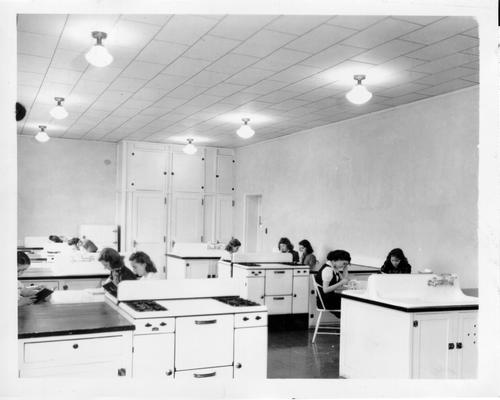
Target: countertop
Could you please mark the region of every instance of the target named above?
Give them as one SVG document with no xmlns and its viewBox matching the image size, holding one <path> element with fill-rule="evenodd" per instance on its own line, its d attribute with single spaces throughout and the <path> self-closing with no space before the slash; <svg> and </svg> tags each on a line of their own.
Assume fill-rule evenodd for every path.
<svg viewBox="0 0 500 400">
<path fill-rule="evenodd" d="M 169 257 L 189 260 L 198 259 L 219 259 L 226 253 L 224 250 L 214 249 L 205 249 L 203 250 L 189 251 L 185 251 L 173 252 L 167 253 L 167 257 Z"/>
<path fill-rule="evenodd" d="M 57 304 L 44 303 L 21 307 L 18 308 L 18 339 L 39 337 L 70 335 L 135 330 L 135 326 L 122 316 L 108 304 L 104 302 L 97 302 L 93 303 Z"/>
<path fill-rule="evenodd" d="M 109 276 L 109 272 L 104 268 L 100 262 L 94 261 L 81 261 L 79 262 L 53 263 L 39 263 L 33 264 L 17 279 L 21 280 L 46 279 L 70 279 L 97 278 L 101 278 Z"/>
<path fill-rule="evenodd" d="M 233 263 L 233 267 L 238 268 L 246 269 L 267 270 L 274 270 L 278 269 L 280 270 L 289 269 L 293 270 L 294 269 L 307 269 L 311 268 L 307 265 L 300 264 L 284 263 Z"/>
</svg>

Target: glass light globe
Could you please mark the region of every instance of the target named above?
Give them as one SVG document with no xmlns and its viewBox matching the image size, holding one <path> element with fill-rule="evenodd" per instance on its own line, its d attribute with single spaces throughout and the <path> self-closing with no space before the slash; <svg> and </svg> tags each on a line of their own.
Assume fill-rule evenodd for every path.
<svg viewBox="0 0 500 400">
<path fill-rule="evenodd" d="M 67 117 L 68 115 L 68 113 L 65 108 L 61 105 L 56 105 L 50 112 L 51 116 L 57 119 L 63 119 Z"/>
<path fill-rule="evenodd" d="M 197 151 L 197 147 L 190 142 L 188 144 L 183 147 L 183 152 L 189 155 L 192 155 L 196 153 Z"/>
<path fill-rule="evenodd" d="M 346 98 L 351 102 L 358 105 L 363 104 L 370 100 L 372 97 L 372 93 L 369 92 L 363 85 L 359 84 L 357 84 L 347 93 L 346 94 Z"/>
<path fill-rule="evenodd" d="M 97 67 L 104 67 L 109 65 L 113 61 L 113 57 L 108 51 L 105 47 L 99 44 L 95 44 L 86 54 L 85 57 L 88 62 L 93 65 Z"/>
<path fill-rule="evenodd" d="M 44 131 L 39 131 L 35 137 L 35 138 L 37 141 L 42 143 L 47 142 L 50 138 L 46 132 Z"/>
<path fill-rule="evenodd" d="M 249 125 L 245 124 L 238 129 L 236 133 L 242 138 L 246 139 L 252 137 L 255 133 L 255 132 Z"/>
</svg>

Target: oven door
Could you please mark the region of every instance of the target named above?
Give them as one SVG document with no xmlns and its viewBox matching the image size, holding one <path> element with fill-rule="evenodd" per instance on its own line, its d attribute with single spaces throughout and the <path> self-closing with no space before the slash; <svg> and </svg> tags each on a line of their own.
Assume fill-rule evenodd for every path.
<svg viewBox="0 0 500 400">
<path fill-rule="evenodd" d="M 280 270 L 266 270 L 265 295 L 292 295 L 292 290 L 293 270 L 289 269 L 284 269 Z"/>
<path fill-rule="evenodd" d="M 232 365 L 233 361 L 233 341 L 234 317 L 232 313 L 229 315 L 213 315 L 193 317 L 180 317 L 176 319 L 175 352 L 175 366 L 176 370 L 180 370 L 215 367 Z"/>
</svg>

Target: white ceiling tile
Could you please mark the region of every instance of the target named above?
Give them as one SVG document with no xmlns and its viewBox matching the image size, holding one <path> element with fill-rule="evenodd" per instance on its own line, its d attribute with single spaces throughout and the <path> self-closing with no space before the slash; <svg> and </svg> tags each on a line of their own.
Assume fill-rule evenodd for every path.
<svg viewBox="0 0 500 400">
<path fill-rule="evenodd" d="M 350 36 L 358 31 L 347 28 L 329 25 L 324 24 L 301 36 L 292 42 L 286 45 L 286 48 L 311 53 L 317 53 L 341 41 Z"/>
<path fill-rule="evenodd" d="M 241 43 L 240 41 L 208 35 L 206 35 L 197 42 L 186 51 L 185 56 L 189 58 L 211 61 L 215 61 L 230 51 Z"/>
<path fill-rule="evenodd" d="M 236 73 L 259 60 L 259 59 L 255 57 L 237 54 L 229 53 L 210 65 L 206 68 L 208 71 L 212 71 L 230 74 Z"/>
<path fill-rule="evenodd" d="M 45 74 L 47 70 L 50 63 L 50 59 L 42 57 L 34 56 L 19 54 L 17 59 L 18 65 L 18 71 Z"/>
<path fill-rule="evenodd" d="M 279 89 L 283 87 L 288 85 L 288 83 L 286 82 L 277 81 L 269 80 L 264 80 L 252 86 L 251 86 L 244 90 L 244 93 L 251 93 L 263 95 Z"/>
<path fill-rule="evenodd" d="M 461 66 L 477 70 L 479 70 L 479 61 L 477 58 L 476 60 L 469 63 L 464 64 Z"/>
<path fill-rule="evenodd" d="M 184 114 L 174 113 L 176 112 L 171 112 L 161 117 L 159 120 L 160 121 L 176 122 L 181 120 L 185 118 L 186 117 Z"/>
<path fill-rule="evenodd" d="M 477 39 L 467 36 L 461 35 L 457 35 L 450 38 L 441 41 L 410 53 L 407 56 L 419 59 L 427 60 L 431 60 L 448 55 L 466 49 L 473 47 L 477 45 Z"/>
<path fill-rule="evenodd" d="M 464 50 L 460 53 L 468 54 L 472 55 L 479 56 L 479 46 L 474 46 L 474 47 Z"/>
<path fill-rule="evenodd" d="M 416 83 L 407 83 L 380 92 L 381 95 L 389 97 L 396 97 L 408 94 L 413 92 L 422 91 L 425 94 L 423 91 L 430 86 Z"/>
<path fill-rule="evenodd" d="M 18 31 L 35 33 L 45 35 L 59 36 L 60 33 L 66 21 L 67 15 L 63 14 L 19 14 L 17 23 Z"/>
<path fill-rule="evenodd" d="M 132 47 L 120 46 L 112 45 L 114 46 L 106 46 L 108 50 L 113 57 L 113 61 L 111 65 L 112 67 L 125 68 L 135 59 L 137 55 L 138 49 Z"/>
<path fill-rule="evenodd" d="M 54 98 L 57 97 L 62 97 L 67 98 L 70 93 L 71 93 L 72 87 L 71 85 L 67 85 L 55 83 L 45 82 L 40 89 L 40 92 L 38 93 L 36 101 L 39 102 L 49 104 L 56 104 Z"/>
<path fill-rule="evenodd" d="M 156 34 L 160 30 L 159 26 L 132 21 L 120 19 L 113 27 L 108 36 L 106 42 L 109 46 L 113 46 L 113 45 L 139 49 L 144 47 L 144 45 L 150 41 Z"/>
<path fill-rule="evenodd" d="M 444 18 L 443 16 L 418 16 L 392 15 L 391 18 L 393 18 L 398 19 L 417 24 L 422 25 L 428 25 L 434 22 Z"/>
<path fill-rule="evenodd" d="M 308 53 L 287 49 L 279 49 L 270 55 L 264 58 L 260 61 L 253 65 L 252 67 L 267 70 L 276 71 L 280 71 L 284 69 L 302 61 L 311 55 Z"/>
<path fill-rule="evenodd" d="M 424 44 L 430 44 L 450 37 L 470 29 L 476 26 L 475 20 L 471 17 L 463 17 L 456 16 L 452 17 L 446 17 L 401 37 L 402 39 Z"/>
<path fill-rule="evenodd" d="M 419 83 L 431 85 L 437 85 L 449 81 L 453 79 L 460 78 L 465 76 L 470 75 L 471 70 L 467 68 L 462 68 L 458 67 L 456 68 L 448 69 L 432 75 L 420 79 L 415 83 Z"/>
<path fill-rule="evenodd" d="M 176 59 L 183 53 L 188 49 L 188 46 L 174 43 L 156 40 L 153 40 L 144 47 L 137 57 L 137 60 L 142 61 L 165 65 L 169 64 Z"/>
<path fill-rule="evenodd" d="M 329 24 L 357 30 L 361 30 L 366 28 L 385 18 L 384 16 L 368 15 L 340 15 L 332 18 L 327 21 L 328 25 Z"/>
<path fill-rule="evenodd" d="M 240 91 L 244 90 L 247 87 L 242 85 L 237 85 L 226 83 L 221 83 L 209 89 L 205 92 L 205 94 L 223 97 L 230 96 Z"/>
<path fill-rule="evenodd" d="M 50 67 L 45 77 L 46 81 L 56 83 L 60 83 L 70 85 L 75 85 L 82 75 L 82 73 L 78 71 L 63 69 Z"/>
<path fill-rule="evenodd" d="M 298 35 L 302 35 L 311 30 L 315 28 L 319 25 L 326 21 L 330 18 L 329 16 L 309 15 L 287 15 L 285 16 L 281 16 L 270 23 L 266 28 L 267 29 L 290 34 Z"/>
<path fill-rule="evenodd" d="M 328 86 L 318 88 L 302 94 L 296 97 L 297 99 L 307 101 L 316 101 L 329 97 L 336 95 L 339 91 L 339 90 L 328 85 Z"/>
<path fill-rule="evenodd" d="M 30 86 L 18 85 L 17 91 L 18 101 L 23 104 L 26 105 L 31 104 L 35 99 L 38 92 L 39 88 L 32 86 Z"/>
<path fill-rule="evenodd" d="M 223 99 L 219 96 L 215 96 L 204 94 L 203 94 L 194 98 L 187 103 L 185 104 L 188 106 L 200 106 L 207 107 Z"/>
<path fill-rule="evenodd" d="M 166 93 L 171 90 L 182 84 L 187 79 L 184 77 L 174 76 L 161 73 L 154 78 L 147 82 L 146 87 L 154 89 L 161 89 Z"/>
<path fill-rule="evenodd" d="M 186 102 L 186 99 L 181 98 L 165 97 L 154 103 L 154 107 L 160 108 L 164 110 L 166 113 L 166 111 L 174 109 L 180 105 Z"/>
<path fill-rule="evenodd" d="M 81 116 L 82 119 L 88 119 L 95 120 L 95 124 L 97 125 L 98 121 L 99 119 L 99 121 L 105 118 L 110 113 L 106 110 L 99 109 L 93 106 L 92 107 L 85 111 Z"/>
<path fill-rule="evenodd" d="M 244 104 L 255 99 L 259 96 L 259 94 L 238 92 L 230 96 L 224 98 L 224 102 L 228 104 L 231 104 L 235 106 L 240 106 L 238 105 Z"/>
<path fill-rule="evenodd" d="M 145 100 L 140 100 L 129 98 L 124 104 L 123 102 L 123 106 L 127 108 L 135 109 L 138 111 L 137 112 L 150 106 L 153 102 Z"/>
<path fill-rule="evenodd" d="M 229 77 L 229 74 L 221 73 L 210 71 L 205 70 L 192 77 L 187 83 L 189 84 L 206 87 L 211 87 L 225 80 Z"/>
<path fill-rule="evenodd" d="M 83 74 L 82 79 L 102 82 L 109 83 L 115 79 L 122 71 L 123 69 L 110 66 L 103 68 L 95 67 L 90 65 Z"/>
<path fill-rule="evenodd" d="M 157 89 L 150 87 L 143 87 L 133 95 L 134 100 L 135 99 L 142 100 L 146 100 L 155 102 L 161 98 L 165 95 L 167 91 L 163 89 Z"/>
<path fill-rule="evenodd" d="M 422 65 L 425 61 L 415 59 L 403 56 L 400 56 L 376 66 L 370 69 L 370 73 L 378 71 L 388 73 L 393 73 L 397 71 L 405 70 L 414 68 L 417 66 Z"/>
<path fill-rule="evenodd" d="M 325 85 L 326 84 L 334 82 L 338 85 L 340 84 L 348 87 L 352 86 L 355 82 L 353 77 L 357 74 L 364 74 L 366 75 L 373 65 L 370 64 L 347 60 L 329 69 L 315 75 L 319 79 L 323 79 Z M 369 77 L 367 74 L 367 78 L 365 83 L 369 82 Z"/>
<path fill-rule="evenodd" d="M 417 91 L 420 93 L 434 96 L 437 95 L 460 89 L 471 86 L 477 84 L 473 82 L 460 79 L 454 79 L 456 80 L 449 81 L 442 84 L 424 89 Z"/>
<path fill-rule="evenodd" d="M 405 95 L 392 98 L 390 98 L 384 101 L 387 105 L 395 106 L 412 102 L 424 99 L 430 97 L 427 95 L 415 93 L 411 93 Z"/>
<path fill-rule="evenodd" d="M 151 107 L 149 107 L 141 111 L 140 115 L 151 115 L 149 116 L 159 117 L 165 114 L 166 112 L 165 108 L 153 106 Z"/>
<path fill-rule="evenodd" d="M 410 71 L 398 71 L 390 74 L 390 79 L 383 81 L 377 82 L 373 82 L 375 87 L 379 86 L 383 88 L 396 87 L 401 84 L 410 82 L 418 80 L 428 76 L 428 74 L 418 72 Z M 370 85 L 369 77 L 372 75 L 367 75 L 367 86 L 371 86 Z"/>
<path fill-rule="evenodd" d="M 53 56 L 58 40 L 58 36 L 44 35 L 26 32 L 18 32 L 17 42 L 18 44 L 18 53 L 41 57 L 50 58 Z"/>
<path fill-rule="evenodd" d="M 126 20 L 144 23 L 163 26 L 167 22 L 171 15 L 165 14 L 125 14 L 121 16 L 121 19 Z"/>
<path fill-rule="evenodd" d="M 82 93 L 88 93 L 96 96 L 98 95 L 107 88 L 108 84 L 103 82 L 93 81 L 89 81 L 81 79 L 74 88 L 74 90 L 79 92 Z"/>
<path fill-rule="evenodd" d="M 83 71 L 87 68 L 88 64 L 84 57 L 84 53 L 76 51 L 68 50 L 57 48 L 51 63 L 51 67 L 79 71 Z"/>
<path fill-rule="evenodd" d="M 189 77 L 201 71 L 211 63 L 209 61 L 192 59 L 185 57 L 180 57 L 168 66 L 165 69 L 162 73 L 176 76 Z"/>
<path fill-rule="evenodd" d="M 166 24 L 162 30 L 156 35 L 156 39 L 187 45 L 192 45 L 211 29 L 218 21 L 214 19 L 207 18 L 199 16 L 187 15 L 174 15 Z"/>
<path fill-rule="evenodd" d="M 185 84 L 173 90 L 168 94 L 169 96 L 170 97 L 188 100 L 200 94 L 206 90 L 206 88 L 201 86 L 197 86 L 188 84 Z"/>
<path fill-rule="evenodd" d="M 321 71 L 321 69 L 309 66 L 297 64 L 282 71 L 272 76 L 272 80 L 284 82 L 291 84 L 311 76 Z"/>
<path fill-rule="evenodd" d="M 137 114 L 138 111 L 137 108 L 129 108 L 125 107 L 122 103 L 119 108 L 115 109 L 111 114 L 111 116 L 122 117 L 130 118 L 133 115 Z"/>
<path fill-rule="evenodd" d="M 98 99 L 99 102 L 105 102 L 109 103 L 114 106 L 110 109 L 115 109 L 118 105 L 122 103 L 126 100 L 131 97 L 132 93 L 131 92 L 121 91 L 107 90 L 101 94 Z"/>
<path fill-rule="evenodd" d="M 474 28 L 469 30 L 462 33 L 462 34 L 473 37 L 478 38 L 478 28 L 476 27 Z"/>
<path fill-rule="evenodd" d="M 102 111 L 108 113 L 114 110 L 118 107 L 120 106 L 120 102 L 108 101 L 100 97 L 93 104 L 91 108 L 91 110 L 97 110 Z M 125 100 L 124 98 L 122 102 Z"/>
<path fill-rule="evenodd" d="M 294 99 L 290 99 L 274 105 L 271 107 L 272 109 L 283 110 L 289 110 L 302 106 L 307 103 L 307 102 L 303 100 Z"/>
<path fill-rule="evenodd" d="M 121 77 L 140 79 L 150 79 L 157 75 L 165 67 L 160 64 L 149 63 L 140 61 L 134 61 L 126 68 L 125 68 L 121 74 Z"/>
<path fill-rule="evenodd" d="M 109 87 L 109 90 L 135 92 L 145 85 L 149 81 L 142 79 L 134 79 L 122 77 L 118 77 Z"/>
<path fill-rule="evenodd" d="M 316 74 L 291 85 L 287 86 L 287 91 L 293 91 L 297 93 L 304 93 L 314 89 L 322 87 L 329 83 L 325 76 L 321 74 Z"/>
<path fill-rule="evenodd" d="M 18 76 L 18 85 L 39 87 L 41 85 L 45 75 L 41 74 L 34 73 L 28 72 L 19 72 L 17 76 Z"/>
<path fill-rule="evenodd" d="M 274 71 L 264 70 L 250 67 L 230 77 L 225 83 L 232 83 L 242 85 L 252 85 L 274 74 Z"/>
<path fill-rule="evenodd" d="M 245 40 L 249 37 L 254 34 L 276 17 L 267 15 L 227 15 L 211 30 L 210 34 L 223 37 L 239 40 Z"/>
<path fill-rule="evenodd" d="M 461 79 L 474 82 L 477 83 L 479 83 L 479 73 L 477 70 L 477 72 L 472 74 L 461 77 Z"/>
<path fill-rule="evenodd" d="M 460 66 L 477 60 L 477 56 L 456 53 L 427 62 L 411 68 L 415 71 L 429 73 L 435 73 L 454 67 Z"/>
<path fill-rule="evenodd" d="M 291 98 L 297 95 L 293 92 L 289 92 L 284 90 L 279 90 L 260 97 L 259 96 L 258 100 L 263 102 L 270 103 L 279 103 Z"/>
<path fill-rule="evenodd" d="M 363 53 L 356 56 L 352 57 L 353 60 L 358 61 L 376 64 L 381 63 L 394 58 L 418 49 L 424 46 L 422 44 L 414 43 L 407 41 L 396 39 L 394 39 Z"/>
<path fill-rule="evenodd" d="M 301 64 L 312 66 L 324 69 L 332 67 L 337 64 L 363 52 L 365 50 L 355 47 L 338 44 L 330 47 L 320 52 L 301 62 Z"/>
<path fill-rule="evenodd" d="M 414 24 L 404 21 L 391 18 L 386 18 L 375 24 L 344 40 L 343 44 L 366 48 L 370 49 L 387 41 L 394 39 L 422 27 L 420 25 Z"/>
<path fill-rule="evenodd" d="M 100 126 L 101 125 L 109 127 L 113 127 L 115 128 L 119 126 L 125 122 L 129 118 L 123 116 L 121 117 L 113 115 L 109 116 L 108 116 L 100 122 Z"/>
<path fill-rule="evenodd" d="M 296 38 L 296 36 L 279 32 L 270 31 L 265 29 L 260 31 L 243 43 L 233 51 L 234 53 L 248 55 L 258 57 L 264 57 L 282 47 L 289 42 Z"/>
</svg>

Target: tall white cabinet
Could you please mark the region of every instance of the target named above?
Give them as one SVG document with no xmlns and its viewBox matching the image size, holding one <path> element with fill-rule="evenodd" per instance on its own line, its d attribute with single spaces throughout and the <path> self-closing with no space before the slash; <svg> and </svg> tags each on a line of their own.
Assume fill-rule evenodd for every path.
<svg viewBox="0 0 500 400">
<path fill-rule="evenodd" d="M 198 148 L 197 154 L 189 155 L 182 152 L 182 146 L 140 142 L 124 141 L 118 147 L 117 202 L 117 224 L 121 227 L 120 248 L 122 252 L 144 251 L 150 255 L 160 271 L 165 271 L 166 263 L 165 253 L 170 250 L 176 242 L 228 242 L 232 236 L 232 224 L 234 183 L 233 174 L 234 158 L 232 149 L 212 148 Z"/>
</svg>

